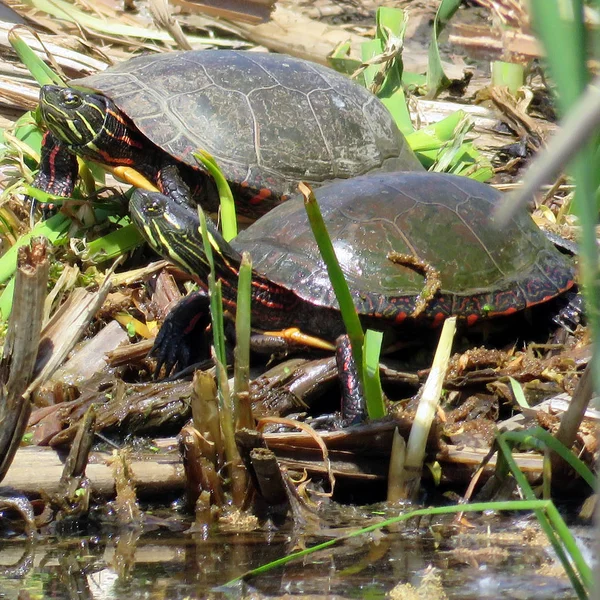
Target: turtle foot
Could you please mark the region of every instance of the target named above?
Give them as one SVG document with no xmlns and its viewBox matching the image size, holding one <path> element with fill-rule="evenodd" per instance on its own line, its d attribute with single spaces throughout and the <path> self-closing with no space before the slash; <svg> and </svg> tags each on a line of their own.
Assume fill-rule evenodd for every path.
<svg viewBox="0 0 600 600">
<path fill-rule="evenodd" d="M 203 353 L 207 355 L 207 344 L 204 332 L 210 322 L 209 303 L 207 295 L 203 292 L 194 292 L 181 300 L 168 314 L 156 338 L 151 354 L 157 361 L 154 376 L 157 377 L 164 366 L 166 376 L 172 373 L 176 365 L 180 369 L 184 369 L 192 363 L 203 358 Z"/>
</svg>

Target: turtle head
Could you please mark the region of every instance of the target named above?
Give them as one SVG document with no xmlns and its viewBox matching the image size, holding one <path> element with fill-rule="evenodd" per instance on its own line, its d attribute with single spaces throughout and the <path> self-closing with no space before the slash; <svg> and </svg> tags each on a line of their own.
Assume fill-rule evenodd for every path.
<svg viewBox="0 0 600 600">
<path fill-rule="evenodd" d="M 43 119 L 53 134 L 69 146 L 85 146 L 92 143 L 103 132 L 109 112 L 109 100 L 103 95 L 84 92 L 73 88 L 44 85 L 40 92 L 40 107 Z"/>
<path fill-rule="evenodd" d="M 137 189 L 130 200 L 129 211 L 133 221 L 148 243 L 157 253 L 181 267 L 191 274 L 200 274 L 206 272 L 208 265 L 200 232 L 200 225 L 197 212 L 190 207 L 180 205 L 161 193 Z"/>
<path fill-rule="evenodd" d="M 177 264 L 191 274 L 204 276 L 209 272 L 210 268 L 204 248 L 199 215 L 196 208 L 178 203 L 160 193 L 137 189 L 130 200 L 129 211 L 132 219 L 150 246 L 163 257 Z M 212 220 L 207 216 L 206 221 L 208 238 L 213 250 L 213 255 L 216 265 L 220 266 L 226 263 L 235 269 L 239 266 L 240 256 L 223 238 Z"/>
</svg>

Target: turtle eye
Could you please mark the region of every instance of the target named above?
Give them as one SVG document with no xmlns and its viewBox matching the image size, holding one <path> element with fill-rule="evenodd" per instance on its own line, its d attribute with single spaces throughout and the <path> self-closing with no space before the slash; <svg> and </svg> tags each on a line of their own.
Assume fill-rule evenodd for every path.
<svg viewBox="0 0 600 600">
<path fill-rule="evenodd" d="M 160 215 L 162 213 L 163 205 L 160 199 L 155 197 L 152 195 L 145 195 L 145 200 L 144 207 L 146 212 L 148 216 Z"/>
<path fill-rule="evenodd" d="M 62 98 L 61 96 L 62 101 L 66 106 L 70 108 L 74 108 L 78 107 L 81 103 L 81 96 L 69 89 L 65 89 L 62 93 Z"/>
</svg>

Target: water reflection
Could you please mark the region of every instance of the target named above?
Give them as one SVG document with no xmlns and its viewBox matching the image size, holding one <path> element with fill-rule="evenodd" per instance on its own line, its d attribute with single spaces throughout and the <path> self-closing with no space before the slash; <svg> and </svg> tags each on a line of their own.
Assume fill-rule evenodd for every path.
<svg viewBox="0 0 600 600">
<path fill-rule="evenodd" d="M 0 541 L 0 598 L 8 600 L 35 598 L 58 600 L 84 599 L 105 600 L 232 598 L 296 596 L 322 598 L 385 598 L 396 585 L 409 583 L 418 589 L 427 573 L 436 573 L 447 597 L 465 600 L 501 598 L 556 599 L 575 597 L 566 578 L 541 571 L 548 564 L 548 555 L 542 537 L 528 544 L 522 528 L 514 527 L 511 534 L 504 523 L 502 536 L 490 535 L 486 523 L 480 523 L 472 528 L 459 530 L 451 526 L 414 526 L 395 532 L 376 533 L 352 539 L 227 588 L 223 585 L 244 573 L 307 545 L 313 545 L 325 538 L 305 538 L 291 531 L 201 535 L 158 531 L 142 535 L 132 532 L 96 537 L 53 538 L 34 541 L 17 539 Z"/>
</svg>

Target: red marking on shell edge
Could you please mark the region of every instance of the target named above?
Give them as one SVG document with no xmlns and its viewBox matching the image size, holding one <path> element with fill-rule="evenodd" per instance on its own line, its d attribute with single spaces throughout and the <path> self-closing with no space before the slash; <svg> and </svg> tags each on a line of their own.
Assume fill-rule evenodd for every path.
<svg viewBox="0 0 600 600">
<path fill-rule="evenodd" d="M 510 307 L 505 310 L 500 312 L 497 312 L 491 311 L 487 313 L 487 316 L 493 317 L 502 316 L 507 316 L 513 314 L 518 311 L 518 309 L 514 307 Z M 542 301 L 543 302 L 550 299 L 554 297 L 555 296 L 549 296 L 548 298 Z"/>
<path fill-rule="evenodd" d="M 253 204 L 258 204 L 262 202 L 264 200 L 270 197 L 272 193 L 270 189 L 264 188 L 263 188 L 259 190 L 259 192 L 254 197 L 250 199 L 250 203 Z"/>
<path fill-rule="evenodd" d="M 401 312 L 397 314 L 395 318 L 395 323 L 398 324 L 402 323 L 405 319 L 406 319 L 407 315 L 405 312 Z"/>
<path fill-rule="evenodd" d="M 446 315 L 442 313 L 438 313 L 434 316 L 433 321 L 433 323 L 432 323 L 434 327 L 441 325 L 446 318 Z"/>
<path fill-rule="evenodd" d="M 479 318 L 479 315 L 475 314 L 470 314 L 472 315 L 467 316 L 466 321 L 468 326 L 470 326 L 474 324 Z"/>
</svg>

